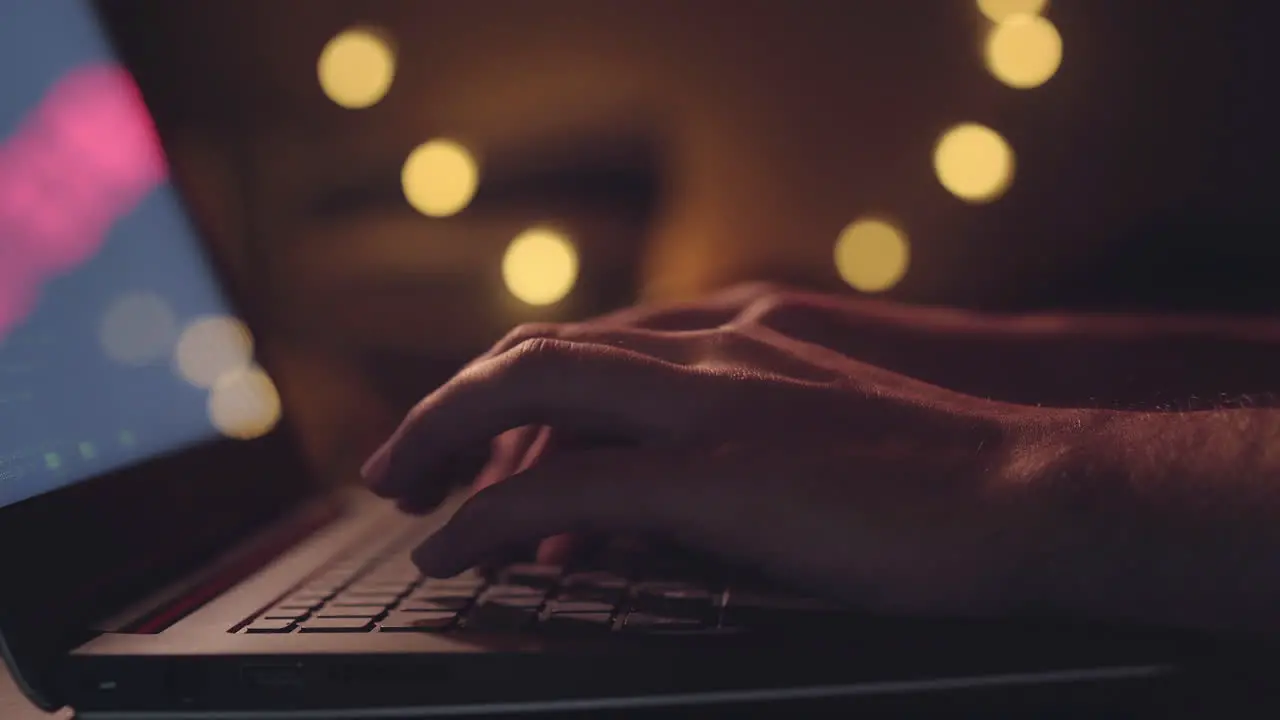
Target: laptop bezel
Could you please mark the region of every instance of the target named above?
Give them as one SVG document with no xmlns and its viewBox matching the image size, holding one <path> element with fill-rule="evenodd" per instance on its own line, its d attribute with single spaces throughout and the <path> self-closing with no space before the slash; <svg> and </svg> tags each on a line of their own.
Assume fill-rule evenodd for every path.
<svg viewBox="0 0 1280 720">
<path fill-rule="evenodd" d="M 92 622 L 182 575 L 250 532 L 277 519 L 326 488 L 310 470 L 286 418 L 267 436 L 248 441 L 215 438 L 0 509 L 0 574 L 4 588 L 0 595 L 0 647 L 20 686 L 37 703 L 51 710 L 61 705 L 48 680 L 65 654 L 88 637 Z M 228 269 L 204 240 L 207 236 L 188 206 L 186 185 L 179 173 L 171 172 L 169 180 L 208 267 L 219 281 L 232 311 L 262 338 L 252 307 L 229 280 Z M 86 10 L 93 13 L 119 61 L 127 66 L 112 28 L 105 21 L 97 3 L 85 1 Z M 140 83 L 144 100 L 151 106 L 149 88 Z M 163 126 L 158 128 L 164 148 L 170 150 Z"/>
</svg>

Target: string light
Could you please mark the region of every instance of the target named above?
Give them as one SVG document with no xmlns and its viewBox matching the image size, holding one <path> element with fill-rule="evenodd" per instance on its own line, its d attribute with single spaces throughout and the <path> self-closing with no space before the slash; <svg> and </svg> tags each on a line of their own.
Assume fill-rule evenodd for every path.
<svg viewBox="0 0 1280 720">
<path fill-rule="evenodd" d="M 459 212 L 469 204 L 478 187 L 479 173 L 477 163 L 467 149 L 455 141 L 444 139 L 436 139 L 420 145 L 411 152 L 403 165 L 401 178 L 403 192 L 410 205 L 426 216 L 439 218 L 451 216 Z"/>
<path fill-rule="evenodd" d="M 909 245 L 904 233 L 898 228 L 884 220 L 867 218 L 856 221 L 845 227 L 839 235 L 835 246 L 834 257 L 837 270 L 844 281 L 857 290 L 868 293 L 883 292 L 898 284 L 905 275 L 909 264 Z"/>
<path fill-rule="evenodd" d="M 506 251 L 502 263 L 502 274 L 507 289 L 513 296 L 530 305 L 550 305 L 564 298 L 572 290 L 578 275 L 578 255 L 571 241 L 562 233 L 548 228 L 534 228 L 525 231 L 512 240 Z"/>
<path fill-rule="evenodd" d="M 966 202 L 975 203 L 989 202 L 1002 195 L 1012 182 L 1015 162 L 1013 150 L 1002 136 L 991 128 L 974 123 L 965 123 L 949 129 L 939 140 L 934 153 L 934 164 L 938 179 L 946 189 Z"/>
<path fill-rule="evenodd" d="M 1018 15 L 1042 15 L 1048 4 L 1048 0 L 978 0 L 977 4 L 981 13 L 993 22 L 999 23 Z"/>
<path fill-rule="evenodd" d="M 1042 16 L 1018 15 L 997 24 L 989 33 L 985 46 L 985 62 L 988 69 L 1000 82 L 1017 89 L 1030 89 L 1042 85 L 1055 75 L 1062 61 L 1063 53 L 1063 41 L 1054 24 Z"/>
<path fill-rule="evenodd" d="M 326 44 L 317 61 L 317 73 L 320 85 L 326 96 L 339 106 L 350 109 L 363 109 L 373 106 L 383 99 L 390 89 L 395 76 L 396 62 L 394 50 L 382 32 L 369 28 L 359 27 L 345 30 L 334 37 Z"/>
<path fill-rule="evenodd" d="M 236 439 L 249 440 L 265 435 L 277 425 L 282 416 L 282 402 L 274 383 L 266 372 L 255 366 L 223 375 L 214 385 L 208 397 L 208 416 L 215 428 L 225 436 Z"/>
<path fill-rule="evenodd" d="M 251 365 L 254 351 L 254 342 L 250 332 L 243 322 L 231 316 L 209 316 L 198 319 L 187 326 L 178 340 L 174 361 L 179 374 L 194 386 L 209 389 L 223 376 L 247 368 Z"/>
</svg>

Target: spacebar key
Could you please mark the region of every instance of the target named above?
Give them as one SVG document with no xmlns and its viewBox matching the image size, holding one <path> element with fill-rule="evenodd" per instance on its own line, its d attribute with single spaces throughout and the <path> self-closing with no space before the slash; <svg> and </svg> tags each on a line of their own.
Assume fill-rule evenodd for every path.
<svg viewBox="0 0 1280 720">
<path fill-rule="evenodd" d="M 304 633 L 317 633 L 370 632 L 373 628 L 373 622 L 370 618 L 343 617 L 341 618 L 318 618 L 307 621 L 300 625 L 300 631 Z"/>
</svg>

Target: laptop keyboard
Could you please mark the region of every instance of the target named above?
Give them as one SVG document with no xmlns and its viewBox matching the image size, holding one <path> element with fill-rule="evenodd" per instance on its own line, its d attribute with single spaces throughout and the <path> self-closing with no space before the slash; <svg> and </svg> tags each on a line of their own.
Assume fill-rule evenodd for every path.
<svg viewBox="0 0 1280 720">
<path fill-rule="evenodd" d="M 654 634 L 730 634 L 779 621 L 816 620 L 842 612 L 830 604 L 812 599 L 729 587 L 727 583 L 692 581 L 637 569 L 618 571 L 517 563 L 486 572 L 472 570 L 450 579 L 423 578 L 402 546 L 379 557 L 341 557 L 265 609 L 230 630 L 237 633 L 370 633 L 378 632 L 489 633 L 536 632 Z"/>
</svg>

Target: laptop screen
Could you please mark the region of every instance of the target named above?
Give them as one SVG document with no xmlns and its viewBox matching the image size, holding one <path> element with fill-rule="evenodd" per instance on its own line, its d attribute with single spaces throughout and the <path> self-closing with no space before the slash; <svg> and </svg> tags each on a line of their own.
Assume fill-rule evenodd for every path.
<svg viewBox="0 0 1280 720">
<path fill-rule="evenodd" d="M 166 174 L 166 164 L 151 121 L 130 76 L 117 62 L 88 0 L 0 0 L 0 225 L 0 507 L 222 435 L 248 439 L 266 433 L 279 417 L 279 400 L 269 378 L 252 363 L 252 341 L 244 325 L 234 318 Z"/>
</svg>

